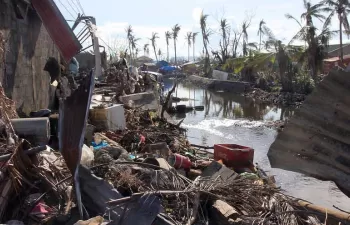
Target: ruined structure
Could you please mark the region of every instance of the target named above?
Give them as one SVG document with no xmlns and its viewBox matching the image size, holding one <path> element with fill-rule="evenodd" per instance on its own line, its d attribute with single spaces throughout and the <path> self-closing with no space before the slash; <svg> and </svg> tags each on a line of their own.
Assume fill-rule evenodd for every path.
<svg viewBox="0 0 350 225">
<path fill-rule="evenodd" d="M 0 66 L 0 81 L 5 89 L 6 95 L 13 99 L 16 103 L 17 108 L 25 113 L 42 108 L 47 108 L 49 104 L 49 99 L 50 87 L 49 83 L 50 79 L 49 74 L 43 70 L 47 59 L 52 56 L 59 60 L 59 52 L 44 26 L 41 20 L 28 1 L 22 0 L 0 0 L 0 32 L 4 38 L 5 51 L 3 54 L 3 60 Z"/>
</svg>

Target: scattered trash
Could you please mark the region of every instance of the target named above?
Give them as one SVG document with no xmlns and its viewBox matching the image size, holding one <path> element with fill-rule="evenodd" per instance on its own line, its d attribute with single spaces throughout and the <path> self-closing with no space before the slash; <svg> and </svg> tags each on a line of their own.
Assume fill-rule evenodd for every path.
<svg viewBox="0 0 350 225">
<path fill-rule="evenodd" d="M 320 212 L 317 206 L 307 207 L 304 203 L 284 194 L 261 168 L 253 165 L 254 150 L 248 147 L 229 144 L 214 144 L 214 154 L 206 151 L 210 147 L 190 145 L 185 135 L 186 130 L 166 120 L 156 111 L 125 107 L 125 129 L 117 130 L 97 130 L 86 124 L 91 94 L 88 90 L 92 91 L 92 73 L 77 83 L 77 88 L 70 90 L 68 83 L 59 83 L 67 86 L 62 89 L 66 94 L 60 96 L 62 103 L 59 116 L 59 135 L 60 151 L 43 146 L 34 147 L 35 144 L 18 136 L 10 120 L 17 117 L 12 104 L 0 88 L 0 124 L 4 131 L 0 135 L 1 148 L 0 189 L 0 221 L 8 221 L 8 224 L 65 224 L 88 225 L 113 224 L 121 225 L 194 224 L 286 224 L 321 224 L 321 221 L 328 221 L 328 213 L 332 214 L 332 220 L 339 222 L 349 221 L 347 213 Z M 107 78 L 118 84 L 123 82 L 129 84 L 128 93 L 136 90 L 127 78 L 135 75 L 133 70 L 131 76 L 125 66 L 120 63 L 107 71 Z M 96 86 L 104 86 L 100 81 Z M 115 93 L 120 96 L 124 93 Z"/>
</svg>

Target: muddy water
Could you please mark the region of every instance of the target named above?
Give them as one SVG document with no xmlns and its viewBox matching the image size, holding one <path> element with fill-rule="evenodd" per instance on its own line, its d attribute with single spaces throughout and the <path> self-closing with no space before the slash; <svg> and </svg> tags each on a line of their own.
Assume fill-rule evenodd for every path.
<svg viewBox="0 0 350 225">
<path fill-rule="evenodd" d="M 195 111 L 185 114 L 174 116 L 174 119 L 185 119 L 182 126 L 188 129 L 188 138 L 191 143 L 208 146 L 212 146 L 216 143 L 234 143 L 251 147 L 255 149 L 255 162 L 259 163 L 262 168 L 269 172 L 269 174 L 275 175 L 276 182 L 284 189 L 287 194 L 313 202 L 330 208 L 334 205 L 347 211 L 350 211 L 350 199 L 340 192 L 334 183 L 322 181 L 296 173 L 279 169 L 275 169 L 271 168 L 267 155 L 268 149 L 275 139 L 277 134 L 276 130 L 261 125 L 268 122 L 287 118 L 293 115 L 293 109 L 281 108 L 264 104 L 260 104 L 253 100 L 238 95 L 216 92 L 212 92 L 187 84 L 179 84 L 177 90 L 177 96 L 186 100 L 176 104 L 184 104 L 190 106 L 204 106 L 204 111 Z M 165 89 L 172 88 L 173 80 L 165 80 Z"/>
</svg>

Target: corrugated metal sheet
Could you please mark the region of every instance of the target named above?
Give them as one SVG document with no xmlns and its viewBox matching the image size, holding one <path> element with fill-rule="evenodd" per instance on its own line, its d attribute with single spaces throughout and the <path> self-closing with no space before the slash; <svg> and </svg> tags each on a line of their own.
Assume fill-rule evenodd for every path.
<svg viewBox="0 0 350 225">
<path fill-rule="evenodd" d="M 272 167 L 303 173 L 324 180 L 330 180 L 335 182 L 338 186 L 346 195 L 350 196 L 350 72 L 331 71 L 329 75 L 322 81 L 314 92 L 306 99 L 301 108 L 297 110 L 282 132 L 278 135 L 276 140 L 271 146 L 268 154 Z"/>
<path fill-rule="evenodd" d="M 32 0 L 33 5 L 41 19 L 46 29 L 55 43 L 59 50 L 64 60 L 67 62 L 74 56 L 77 54 L 82 47 L 80 43 L 71 29 L 53 0 Z"/>
</svg>

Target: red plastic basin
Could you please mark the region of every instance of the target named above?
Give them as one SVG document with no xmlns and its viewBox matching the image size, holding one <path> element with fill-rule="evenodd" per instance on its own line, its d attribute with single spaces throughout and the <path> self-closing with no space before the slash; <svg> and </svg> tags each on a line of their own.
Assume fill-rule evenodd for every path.
<svg viewBox="0 0 350 225">
<path fill-rule="evenodd" d="M 234 167 L 238 168 L 250 166 L 253 162 L 254 158 L 254 149 L 250 148 L 251 147 L 242 146 L 234 144 L 218 144 L 214 145 L 214 157 L 215 161 L 222 160 L 226 166 L 230 167 Z"/>
</svg>

